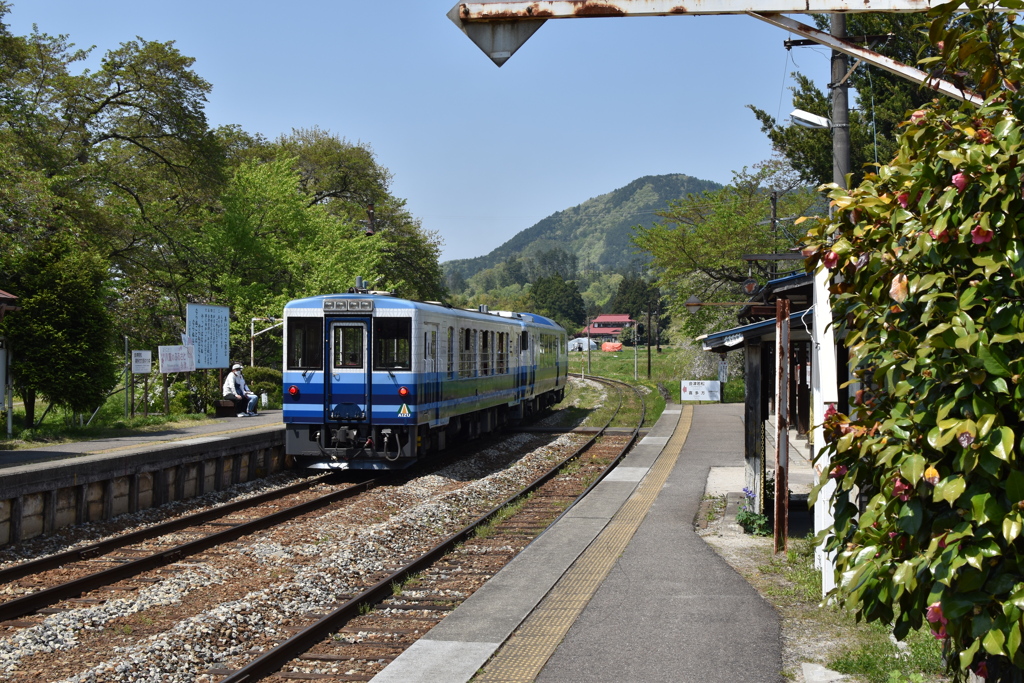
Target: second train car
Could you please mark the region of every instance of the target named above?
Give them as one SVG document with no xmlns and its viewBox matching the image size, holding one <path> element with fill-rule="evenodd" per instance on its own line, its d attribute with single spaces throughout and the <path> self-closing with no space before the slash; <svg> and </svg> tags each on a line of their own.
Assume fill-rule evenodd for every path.
<svg viewBox="0 0 1024 683">
<path fill-rule="evenodd" d="M 286 452 L 303 469 L 396 469 L 406 467 L 424 454 L 443 449 L 454 439 L 475 437 L 559 402 L 564 396 L 568 370 L 565 329 L 546 317 L 527 313 L 458 309 L 436 302 L 417 302 L 356 286 L 349 293 L 312 297 L 289 302 L 284 309 L 283 419 L 286 429 Z"/>
</svg>

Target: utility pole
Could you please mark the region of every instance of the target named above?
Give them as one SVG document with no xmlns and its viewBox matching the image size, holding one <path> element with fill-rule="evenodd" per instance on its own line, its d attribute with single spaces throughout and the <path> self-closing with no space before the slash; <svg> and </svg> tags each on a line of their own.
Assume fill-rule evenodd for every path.
<svg viewBox="0 0 1024 683">
<path fill-rule="evenodd" d="M 651 379 L 651 308 L 649 305 L 647 313 L 646 339 L 647 343 L 647 378 Z"/>
<path fill-rule="evenodd" d="M 850 138 L 847 69 L 848 70 L 847 56 L 843 53 L 833 50 L 831 64 L 832 116 L 833 150 L 833 182 L 846 189 L 845 177 L 850 171 Z M 834 38 L 846 39 L 846 15 L 842 13 L 832 13 L 830 19 L 830 33 Z"/>
<path fill-rule="evenodd" d="M 777 191 L 773 190 L 770 197 L 771 203 L 771 224 L 772 246 L 772 254 L 777 253 L 777 205 L 778 195 Z M 777 270 L 778 268 L 777 261 L 772 261 L 770 268 L 773 278 L 777 276 Z"/>
</svg>

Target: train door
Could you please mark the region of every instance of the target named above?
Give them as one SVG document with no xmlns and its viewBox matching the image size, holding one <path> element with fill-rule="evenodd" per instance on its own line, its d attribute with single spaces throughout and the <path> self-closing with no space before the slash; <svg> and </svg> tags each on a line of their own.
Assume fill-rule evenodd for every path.
<svg viewBox="0 0 1024 683">
<path fill-rule="evenodd" d="M 521 333 L 521 355 L 524 366 L 526 383 L 526 395 L 532 395 L 534 392 L 534 386 L 536 378 L 535 350 L 536 342 L 534 336 L 528 330 Z"/>
<path fill-rule="evenodd" d="M 430 405 L 431 420 L 439 420 L 441 391 L 441 380 L 438 356 L 439 323 L 424 323 L 424 370 L 425 374 L 424 393 L 421 405 Z"/>
<path fill-rule="evenodd" d="M 371 408 L 371 378 L 368 358 L 370 345 L 368 335 L 369 319 L 347 320 L 331 320 L 328 341 L 328 352 L 325 362 L 325 406 L 326 422 L 343 422 L 352 423 L 369 421 Z"/>
</svg>

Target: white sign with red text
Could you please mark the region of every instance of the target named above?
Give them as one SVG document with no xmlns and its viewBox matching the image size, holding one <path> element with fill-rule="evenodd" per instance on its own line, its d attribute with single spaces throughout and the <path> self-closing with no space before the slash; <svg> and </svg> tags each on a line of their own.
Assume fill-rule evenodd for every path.
<svg viewBox="0 0 1024 683">
<path fill-rule="evenodd" d="M 681 383 L 681 401 L 720 401 L 720 383 L 716 381 L 684 380 Z"/>
</svg>

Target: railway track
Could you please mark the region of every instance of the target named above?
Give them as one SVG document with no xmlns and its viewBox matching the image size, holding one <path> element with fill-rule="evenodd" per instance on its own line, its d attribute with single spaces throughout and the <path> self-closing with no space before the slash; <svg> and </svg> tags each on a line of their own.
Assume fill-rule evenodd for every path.
<svg viewBox="0 0 1024 683">
<path fill-rule="evenodd" d="M 409 489 L 368 482 L 309 501 L 319 483 L 306 483 L 288 495 L 306 499 L 293 505 L 264 499 L 261 504 L 297 510 L 276 510 L 277 520 L 240 520 L 241 510 L 221 510 L 219 520 L 204 512 L 202 536 L 169 546 L 186 529 L 184 520 L 175 520 L 176 528 L 146 531 L 131 542 L 161 547 L 148 558 L 138 557 L 145 550 L 131 546 L 80 548 L 31 568 L 30 563 L 0 572 L 0 580 L 10 585 L 27 581 L 26 594 L 0 606 L 0 675 L 17 680 L 150 680 L 158 677 L 129 673 L 139 667 L 142 649 L 152 661 L 154 646 L 167 664 L 149 665 L 151 670 L 183 671 L 179 656 L 161 655 L 161 637 L 175 641 L 179 633 L 198 631 L 201 642 L 192 645 L 191 672 L 159 680 L 243 681 L 264 678 L 366 680 L 473 592 L 580 496 L 635 439 L 633 435 L 596 436 L 580 448 L 571 448 L 564 437 L 535 450 L 536 437 L 517 436 L 531 453 L 524 457 L 495 456 L 498 463 L 483 486 L 453 465 L 443 476 L 425 475 Z M 531 484 L 504 496 L 484 514 L 471 513 L 472 523 L 454 531 L 423 528 L 448 526 L 454 510 L 479 508 L 475 488 L 509 489 L 505 471 L 517 468 Z M 279 539 L 244 546 L 239 561 L 219 545 L 280 524 L 283 516 L 305 521 Z M 63 573 L 88 582 L 33 590 Z M 352 547 L 323 558 L 321 545 Z M 94 654 L 63 657 L 61 651 L 81 649 Z M 315 581 L 315 588 L 298 587 L 307 576 Z M 400 519 L 396 529 L 386 528 L 383 520 Z M 492 520 L 492 526 L 482 534 L 473 531 Z M 211 542 L 211 530 L 229 535 Z M 237 607 L 245 599 L 260 607 Z M 18 652 L 19 640 L 33 644 Z M 339 503 L 354 494 L 359 502 Z M 444 506 L 431 501 L 445 497 Z M 96 571 L 100 562 L 112 565 Z M 355 573 L 348 566 L 362 563 Z"/>
<path fill-rule="evenodd" d="M 618 405 L 600 430 L 575 451 L 530 484 L 424 554 L 304 628 L 283 643 L 236 671 L 212 670 L 210 674 L 223 675 L 219 683 L 241 683 L 265 679 L 366 681 L 436 624 L 586 494 L 625 455 L 636 440 L 644 419 L 643 398 L 630 385 L 603 378 L 590 378 L 618 388 Z M 603 436 L 620 411 L 627 389 L 633 392 L 640 405 L 640 418 L 629 435 Z M 488 533 L 477 534 L 479 528 L 496 522 Z M 362 673 L 353 664 L 370 665 Z M 579 465 L 570 472 L 564 472 L 571 462 Z M 345 672 L 340 671 L 336 663 L 345 663 Z M 502 515 L 514 507 L 514 514 Z"/>
</svg>

